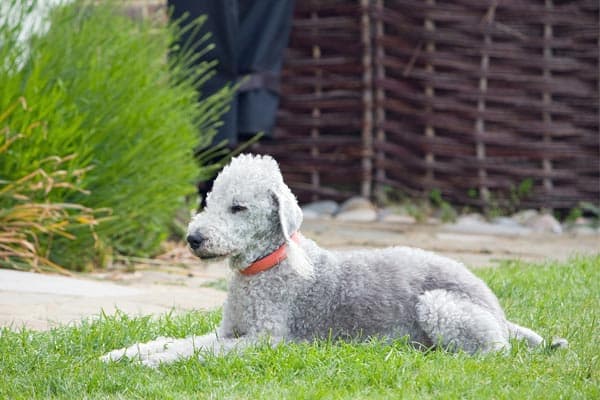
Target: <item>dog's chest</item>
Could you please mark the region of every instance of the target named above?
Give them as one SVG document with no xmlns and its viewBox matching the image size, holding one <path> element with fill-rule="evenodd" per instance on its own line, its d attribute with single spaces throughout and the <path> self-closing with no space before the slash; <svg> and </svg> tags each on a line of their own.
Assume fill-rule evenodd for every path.
<svg viewBox="0 0 600 400">
<path fill-rule="evenodd" d="M 286 285 L 278 279 L 265 279 L 261 276 L 253 279 L 235 278 L 231 281 L 224 316 L 230 322 L 234 334 L 239 336 L 249 334 L 255 334 L 263 332 L 273 332 L 281 330 L 287 313 L 289 309 L 290 294 L 286 289 Z"/>
</svg>

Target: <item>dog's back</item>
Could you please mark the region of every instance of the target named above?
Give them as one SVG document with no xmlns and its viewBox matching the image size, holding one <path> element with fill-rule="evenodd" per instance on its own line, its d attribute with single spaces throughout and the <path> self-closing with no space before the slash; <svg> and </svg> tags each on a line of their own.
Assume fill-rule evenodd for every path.
<svg viewBox="0 0 600 400">
<path fill-rule="evenodd" d="M 503 321 L 504 315 L 496 298 L 484 283 L 459 263 L 423 250 L 402 247 L 344 252 L 334 252 L 321 249 L 312 241 L 306 239 L 303 246 L 315 268 L 315 280 L 297 295 L 293 307 L 290 328 L 292 336 L 304 339 L 335 337 L 352 337 L 385 336 L 398 337 L 409 335 L 412 341 L 430 345 L 432 340 L 423 331 L 417 322 L 415 307 L 419 296 L 429 290 L 442 289 L 458 293 L 487 308 Z"/>
</svg>

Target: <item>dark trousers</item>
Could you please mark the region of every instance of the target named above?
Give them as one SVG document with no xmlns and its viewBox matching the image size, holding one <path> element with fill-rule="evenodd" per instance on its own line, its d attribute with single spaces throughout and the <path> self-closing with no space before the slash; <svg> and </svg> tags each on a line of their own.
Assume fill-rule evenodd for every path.
<svg viewBox="0 0 600 400">
<path fill-rule="evenodd" d="M 223 118 L 223 123 L 212 143 L 218 143 L 225 139 L 232 147 L 245 137 L 249 137 L 262 131 L 268 138 L 272 132 L 279 100 L 279 79 L 284 51 L 287 46 L 291 29 L 294 0 L 169 0 L 173 19 L 178 20 L 188 12 L 187 20 L 196 18 L 201 15 L 207 15 L 207 20 L 199 33 L 198 38 L 209 32 L 213 35 L 209 41 L 216 47 L 197 62 L 214 60 L 218 62 L 215 75 L 202 88 L 202 98 L 212 95 L 228 83 L 240 83 L 240 88 L 233 99 L 230 109 Z M 190 39 L 189 35 L 182 38 L 184 42 Z"/>
</svg>

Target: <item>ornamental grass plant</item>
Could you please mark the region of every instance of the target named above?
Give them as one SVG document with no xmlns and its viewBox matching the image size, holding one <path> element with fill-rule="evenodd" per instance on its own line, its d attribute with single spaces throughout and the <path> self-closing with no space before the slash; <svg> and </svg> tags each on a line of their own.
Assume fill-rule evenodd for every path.
<svg viewBox="0 0 600 400">
<path fill-rule="evenodd" d="M 54 191 L 88 193 L 80 189 L 78 185 L 85 175 L 86 169 L 68 171 L 62 168 L 74 155 L 48 157 L 40 161 L 34 170 L 12 180 L 0 179 L 0 267 L 28 270 L 32 269 L 38 272 L 49 270 L 55 272 L 69 274 L 66 270 L 51 260 L 53 238 L 61 238 L 75 240 L 73 232 L 79 229 L 86 229 L 95 237 L 93 229 L 101 220 L 102 210 L 93 210 L 80 204 L 55 202 L 49 200 Z M 11 147 L 21 141 L 26 144 L 38 135 L 44 135 L 44 128 L 42 124 L 32 124 L 21 132 L 13 132 L 9 126 L 5 126 L 0 133 L 0 160 L 4 161 L 10 157 Z M 24 98 L 0 114 L 0 124 L 14 113 L 24 112 L 28 109 Z"/>
<path fill-rule="evenodd" d="M 203 20 L 198 20 L 183 28 L 150 21 L 136 21 L 127 17 L 117 2 L 64 2 L 49 11 L 46 26 L 24 39 L 22 33 L 31 27 L 31 18 L 40 2 L 36 0 L 9 0 L 3 4 L 5 17 L 0 20 L 0 110 L 6 109 L 20 98 L 27 99 L 27 112 L 11 113 L 2 123 L 15 131 L 23 131 L 36 122 L 44 124 L 44 133 L 11 144 L 10 151 L 0 156 L 0 179 L 10 182 L 38 171 L 42 162 L 56 155 L 73 155 L 62 160 L 60 169 L 69 174 L 85 170 L 78 183 L 79 190 L 56 188 L 47 194 L 48 200 L 57 203 L 79 204 L 87 209 L 110 210 L 112 216 L 97 224 L 93 232 L 88 229 L 66 229 L 73 237 L 55 239 L 49 261 L 71 269 L 82 270 L 102 263 L 104 253 L 112 251 L 127 255 L 151 256 L 159 249 L 159 245 L 169 234 L 169 227 L 177 211 L 185 206 L 186 197 L 194 193 L 196 180 L 208 166 L 196 164 L 193 155 L 194 149 L 209 144 L 233 91 L 227 87 L 203 102 L 198 102 L 200 86 L 212 73 L 213 63 L 193 64 L 198 54 L 194 48 L 211 49 L 206 36 L 176 49 L 177 39 L 184 29 L 197 30 Z"/>
</svg>

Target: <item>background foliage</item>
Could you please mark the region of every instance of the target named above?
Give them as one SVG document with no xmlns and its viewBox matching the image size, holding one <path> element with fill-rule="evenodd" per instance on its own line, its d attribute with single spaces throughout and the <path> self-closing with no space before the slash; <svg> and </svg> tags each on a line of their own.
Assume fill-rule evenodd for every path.
<svg viewBox="0 0 600 400">
<path fill-rule="evenodd" d="M 186 196 L 194 192 L 195 182 L 200 173 L 192 155 L 194 149 L 209 142 L 230 98 L 231 88 L 226 88 L 202 103 L 198 103 L 198 88 L 210 75 L 213 64 L 207 63 L 192 69 L 194 45 L 208 48 L 207 37 L 183 48 L 176 57 L 167 57 L 181 31 L 174 27 L 145 21 L 135 21 L 125 16 L 116 3 L 108 2 L 92 5 L 80 0 L 57 7 L 50 13 L 48 31 L 32 36 L 24 43 L 21 32 L 28 27 L 28 18 L 38 1 L 12 0 L 4 4 L 9 16 L 0 20 L 0 111 L 24 97 L 29 105 L 26 112 L 10 114 L 3 123 L 16 132 L 23 132 L 33 123 L 43 122 L 44 130 L 12 145 L 8 152 L 0 156 L 0 179 L 13 180 L 39 169 L 43 160 L 56 155 L 73 155 L 60 166 L 68 173 L 84 169 L 88 172 L 79 180 L 80 191 L 58 189 L 47 194 L 48 201 L 81 204 L 89 209 L 111 209 L 113 214 L 94 229 L 101 246 L 94 246 L 93 233 L 88 229 L 72 228 L 73 239 L 56 240 L 50 256 L 56 263 L 81 270 L 92 262 L 101 263 L 102 258 L 92 249 L 114 250 L 124 254 L 152 255 L 169 233 L 169 226 L 175 214 L 184 204 Z M 196 29 L 203 21 L 197 21 L 184 29 Z"/>
<path fill-rule="evenodd" d="M 78 188 L 78 184 L 86 173 L 86 169 L 70 171 L 62 170 L 62 166 L 74 157 L 71 155 L 62 157 L 56 156 L 41 160 L 37 169 L 13 180 L 0 179 L 0 267 L 19 269 L 33 269 L 37 271 L 49 270 L 65 273 L 69 272 L 49 259 L 52 240 L 58 238 L 75 239 L 69 231 L 75 228 L 88 227 L 94 236 L 93 228 L 102 220 L 96 217 L 102 214 L 102 210 L 93 210 L 79 204 L 51 202 L 48 199 L 55 190 L 87 193 Z M 43 124 L 33 123 L 22 132 L 13 132 L 9 126 L 4 126 L 0 139 L 0 158 L 11 152 L 11 147 L 20 141 L 28 142 L 32 137 L 43 132 Z M 22 97 L 17 103 L 0 113 L 0 123 L 17 113 L 26 111 L 28 106 Z"/>
</svg>

